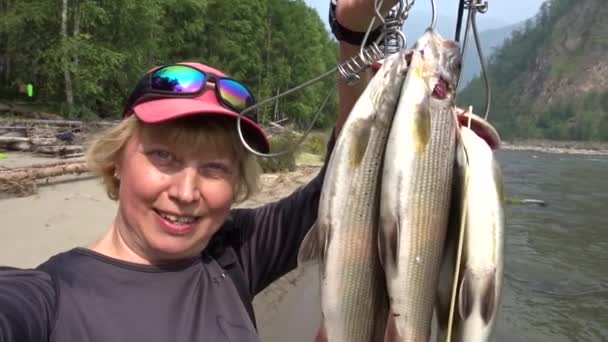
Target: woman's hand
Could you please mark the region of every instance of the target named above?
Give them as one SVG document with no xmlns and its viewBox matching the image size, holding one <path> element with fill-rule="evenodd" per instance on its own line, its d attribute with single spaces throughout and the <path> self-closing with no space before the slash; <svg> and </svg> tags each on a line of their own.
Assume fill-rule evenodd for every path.
<svg viewBox="0 0 608 342">
<path fill-rule="evenodd" d="M 374 15 L 374 0 L 337 0 L 336 5 L 336 20 L 343 26 L 351 31 L 362 32 L 366 31 Z M 360 81 L 352 85 L 348 85 L 346 81 L 341 80 L 338 85 L 338 94 L 339 98 L 338 102 L 339 110 L 336 122 L 336 136 L 337 136 L 348 115 L 359 97 L 367 85 L 372 76 L 372 72 L 368 69 L 360 74 Z M 339 64 L 343 62 L 359 53 L 360 46 L 352 45 L 345 42 L 339 42 Z M 384 0 L 381 6 L 380 11 L 383 16 L 386 16 L 390 10 L 397 2 L 397 0 Z M 380 26 L 380 21 L 376 20 L 377 26 Z"/>
<path fill-rule="evenodd" d="M 365 32 L 374 16 L 374 10 L 375 0 L 336 0 L 336 19 L 341 25 L 352 31 L 361 32 Z M 380 8 L 380 12 L 384 18 L 391 8 L 396 5 L 397 0 L 383 0 Z M 375 20 L 375 27 L 380 26 L 380 20 Z"/>
</svg>

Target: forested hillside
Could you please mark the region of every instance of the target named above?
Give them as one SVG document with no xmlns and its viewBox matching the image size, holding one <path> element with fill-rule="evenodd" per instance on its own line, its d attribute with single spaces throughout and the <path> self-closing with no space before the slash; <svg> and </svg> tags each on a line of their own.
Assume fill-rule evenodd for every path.
<svg viewBox="0 0 608 342">
<path fill-rule="evenodd" d="M 117 117 L 128 92 L 142 74 L 152 66 L 179 61 L 202 61 L 225 71 L 248 84 L 259 100 L 316 76 L 336 65 L 336 46 L 315 10 L 310 8 L 301 0 L 244 0 L 234 1 L 212 0 L 116 0 L 108 1 L 80 0 L 5 0 L 0 3 L 0 102 L 26 99 L 22 85 L 29 83 L 34 84 L 35 92 L 32 102 L 46 106 L 74 118 Z M 326 83 L 297 93 L 282 100 L 280 110 L 300 124 L 308 123 L 334 81 L 329 79 Z M 336 111 L 335 98 L 325 110 L 327 118 Z"/>
<path fill-rule="evenodd" d="M 493 56 L 489 64 L 489 73 L 493 94 L 493 102 L 490 119 L 499 129 L 504 138 L 542 138 L 572 140 L 608 140 L 608 43 L 608 10 L 605 0 L 547 0 L 534 19 L 527 22 L 524 28 L 517 30 Z M 462 106 L 471 102 L 478 113 L 483 110 L 485 92 L 482 80 L 477 77 L 459 96 L 459 102 Z"/>
<path fill-rule="evenodd" d="M 522 22 L 495 29 L 485 30 L 479 32 L 480 40 L 484 56 L 492 56 L 495 51 L 503 44 L 505 40 L 511 36 L 512 32 L 524 26 Z M 473 78 L 480 75 L 481 69 L 480 63 L 473 36 L 469 35 L 470 40 L 467 42 L 466 51 L 463 60 L 462 72 L 459 83 L 460 89 L 464 89 Z"/>
</svg>

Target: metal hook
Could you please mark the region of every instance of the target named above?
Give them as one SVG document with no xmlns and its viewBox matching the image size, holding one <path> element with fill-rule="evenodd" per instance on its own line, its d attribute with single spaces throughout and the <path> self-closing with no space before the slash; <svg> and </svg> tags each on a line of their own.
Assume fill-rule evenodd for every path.
<svg viewBox="0 0 608 342">
<path fill-rule="evenodd" d="M 454 38 L 456 42 L 460 42 L 460 36 L 462 25 L 462 19 L 464 11 L 464 5 L 466 0 L 459 0 L 456 29 L 455 34 L 455 38 Z"/>
<path fill-rule="evenodd" d="M 436 2 L 435 0 L 431 0 L 432 10 L 432 19 L 430 27 L 433 31 L 436 28 L 437 16 Z"/>
<path fill-rule="evenodd" d="M 466 46 L 468 39 L 468 33 L 472 26 L 476 48 L 480 61 L 482 73 L 486 90 L 486 97 L 484 115 L 484 119 L 487 120 L 491 104 L 491 86 L 490 86 L 486 64 L 481 45 L 476 22 L 476 13 L 486 13 L 488 8 L 488 1 L 476 0 L 465 0 L 465 8 L 468 10 L 467 19 L 464 37 L 462 45 L 462 55 L 464 56 L 466 52 Z"/>
<path fill-rule="evenodd" d="M 276 157 L 293 151 L 303 142 L 314 126 L 322 110 L 335 91 L 337 87 L 333 87 L 319 108 L 312 121 L 308 129 L 294 146 L 281 152 L 266 154 L 255 151 L 245 140 L 242 131 L 241 123 L 243 115 L 256 108 L 306 87 L 331 75 L 337 70 L 342 78 L 351 83 L 360 79 L 359 74 L 375 62 L 385 58 L 389 52 L 388 46 L 389 42 L 396 48 L 396 52 L 405 47 L 407 42 L 405 34 L 401 30 L 404 23 L 408 17 L 415 0 L 401 0 L 395 5 L 386 19 L 381 15 L 380 10 L 382 4 L 384 0 L 375 0 L 374 7 L 374 13 L 365 35 L 358 55 L 351 58 L 327 72 L 311 80 L 277 95 L 266 99 L 242 111 L 237 118 L 237 128 L 241 141 L 247 150 L 253 154 L 260 157 Z M 383 26 L 380 34 L 376 41 L 368 46 L 366 44 L 373 27 L 376 19 L 380 20 Z M 384 40 L 385 44 L 384 51 L 378 46 Z"/>
<path fill-rule="evenodd" d="M 486 96 L 484 116 L 484 120 L 488 119 L 491 102 L 491 87 L 489 82 L 487 69 L 485 60 L 480 42 L 480 40 L 476 22 L 476 17 L 475 14 L 472 18 L 472 24 L 475 41 L 476 47 L 480 61 L 480 63 L 486 89 Z M 486 9 L 487 7 L 487 1 L 486 3 Z"/>
<path fill-rule="evenodd" d="M 320 115 L 320 114 L 330 98 L 335 93 L 336 87 L 332 87 L 331 90 L 326 97 L 315 114 L 311 123 L 305 132 L 297 142 L 292 146 L 283 151 L 274 153 L 269 153 L 267 154 L 259 152 L 252 148 L 246 141 L 243 134 L 241 126 L 241 120 L 242 116 L 246 113 L 245 111 L 241 112 L 237 118 L 237 130 L 242 143 L 247 150 L 253 154 L 260 157 L 267 157 L 267 158 L 280 156 L 295 151 L 301 144 L 312 130 Z"/>
<path fill-rule="evenodd" d="M 306 131 L 298 141 L 291 147 L 283 151 L 274 153 L 268 153 L 268 154 L 259 152 L 252 148 L 246 141 L 243 134 L 241 124 L 242 118 L 245 114 L 262 105 L 274 100 L 278 100 L 280 98 L 321 80 L 333 74 L 338 69 L 336 67 L 322 75 L 302 84 L 277 95 L 264 100 L 252 106 L 251 106 L 240 112 L 237 118 L 237 129 L 241 142 L 248 151 L 259 157 L 277 157 L 294 151 L 304 140 L 312 130 L 328 100 L 334 94 L 337 87 L 333 86 L 331 90 L 320 106 L 313 118 L 311 123 Z"/>
</svg>

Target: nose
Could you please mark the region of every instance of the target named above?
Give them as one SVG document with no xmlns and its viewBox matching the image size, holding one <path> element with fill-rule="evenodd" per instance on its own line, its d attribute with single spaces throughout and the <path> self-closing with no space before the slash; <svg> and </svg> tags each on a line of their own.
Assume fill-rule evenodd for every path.
<svg viewBox="0 0 608 342">
<path fill-rule="evenodd" d="M 172 183 L 169 189 L 169 195 L 173 200 L 187 204 L 198 201 L 201 197 L 199 186 L 199 175 L 197 170 L 192 167 L 186 167 L 173 175 Z"/>
</svg>

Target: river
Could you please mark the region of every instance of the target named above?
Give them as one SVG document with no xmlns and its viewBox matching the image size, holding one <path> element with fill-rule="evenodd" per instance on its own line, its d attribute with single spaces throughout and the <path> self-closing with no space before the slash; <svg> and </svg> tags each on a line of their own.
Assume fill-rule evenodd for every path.
<svg viewBox="0 0 608 342">
<path fill-rule="evenodd" d="M 608 156 L 554 154 L 518 151 L 500 151 L 496 154 L 504 172 L 506 196 L 546 200 L 547 206 L 510 205 L 506 207 L 505 284 L 496 332 L 496 341 L 608 341 Z"/>
<path fill-rule="evenodd" d="M 502 299 L 493 341 L 515 342 L 608 341 L 608 156 L 556 154 L 507 150 L 496 152 L 503 171 L 506 197 L 540 199 L 548 204 L 544 207 L 533 205 L 506 205 L 505 252 L 505 275 Z M 297 285 L 288 291 L 276 314 L 264 321 L 260 331 L 264 341 L 312 341 L 319 322 L 317 275 L 313 272 L 300 278 Z"/>
</svg>

